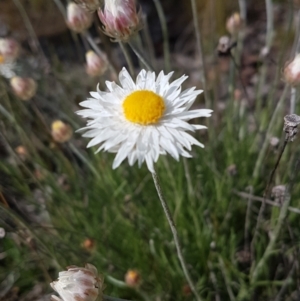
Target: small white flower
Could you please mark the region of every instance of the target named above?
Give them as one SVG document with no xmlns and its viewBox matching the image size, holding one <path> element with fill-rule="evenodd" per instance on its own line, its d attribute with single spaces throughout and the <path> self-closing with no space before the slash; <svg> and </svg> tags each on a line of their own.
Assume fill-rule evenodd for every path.
<svg viewBox="0 0 300 301">
<path fill-rule="evenodd" d="M 189 110 L 197 97 L 203 90 L 195 90 L 195 87 L 181 91 L 181 85 L 188 76 L 183 76 L 169 84 L 173 72 L 166 75 L 162 70 L 156 78 L 155 73 L 143 70 L 139 73 L 135 83 L 124 67 L 119 75 L 120 86 L 113 82 L 106 81 L 108 92 L 99 91 L 90 93 L 92 97 L 79 104 L 86 108 L 77 112 L 81 116 L 88 119 L 87 126 L 80 130 L 87 130 L 83 136 L 92 138 L 87 147 L 100 145 L 97 152 L 102 150 L 117 153 L 112 168 L 117 168 L 126 157 L 131 167 L 137 160 L 139 167 L 145 160 L 150 172 L 154 172 L 154 162 L 158 161 L 159 156 L 168 153 L 178 161 L 180 156 L 190 157 L 191 145 L 204 146 L 187 132 L 207 128 L 202 125 L 188 124 L 189 119 L 211 116 L 212 110 L 206 109 Z"/>
<path fill-rule="evenodd" d="M 90 264 L 86 264 L 85 268 L 81 267 L 73 266 L 68 267 L 66 271 L 60 272 L 58 280 L 50 283 L 51 287 L 60 295 L 60 298 L 56 296 L 51 296 L 51 301 L 90 301 L 101 300 L 103 282 L 98 276 L 97 270 L 94 266 Z"/>
</svg>

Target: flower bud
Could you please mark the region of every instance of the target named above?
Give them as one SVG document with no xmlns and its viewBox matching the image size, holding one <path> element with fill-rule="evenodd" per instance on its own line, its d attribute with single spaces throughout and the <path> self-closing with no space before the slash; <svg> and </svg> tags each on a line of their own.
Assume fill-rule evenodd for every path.
<svg viewBox="0 0 300 301">
<path fill-rule="evenodd" d="M 116 41 L 126 41 L 135 33 L 141 29 L 141 11 L 137 12 L 136 7 L 135 0 L 106 0 L 105 5 L 103 10 L 99 10 L 98 13 L 100 19 L 104 26 L 104 30 L 105 34 L 111 37 Z"/>
<path fill-rule="evenodd" d="M 192 291 L 189 285 L 187 284 L 185 284 L 182 288 L 182 293 L 184 297 L 188 297 L 191 296 L 192 292 Z"/>
<path fill-rule="evenodd" d="M 0 227 L 0 238 L 4 238 L 6 234 L 6 232 L 4 228 Z"/>
<path fill-rule="evenodd" d="M 50 283 L 51 287 L 59 294 L 60 298 L 56 296 L 52 295 L 50 300 L 57 301 L 89 301 L 102 300 L 103 281 L 100 277 L 99 279 L 97 270 L 94 266 L 90 264 L 86 264 L 84 268 L 83 267 L 71 266 L 67 268 L 67 271 L 59 272 L 59 277 L 57 281 Z"/>
<path fill-rule="evenodd" d="M 24 146 L 20 145 L 19 146 L 15 148 L 15 151 L 18 155 L 21 160 L 24 161 L 28 158 L 28 152 L 27 150 Z"/>
<path fill-rule="evenodd" d="M 100 8 L 103 1 L 104 0 L 75 0 L 76 3 L 84 9 L 90 12 L 94 12 L 95 11 L 99 8 Z"/>
<path fill-rule="evenodd" d="M 284 69 L 284 78 L 287 83 L 293 86 L 298 86 L 300 83 L 300 54 L 299 54 L 289 63 L 288 63 Z"/>
<path fill-rule="evenodd" d="M 18 56 L 20 51 L 20 47 L 18 42 L 15 39 L 11 38 L 0 38 L 0 54 L 3 60 L 15 60 Z"/>
<path fill-rule="evenodd" d="M 125 275 L 125 283 L 130 287 L 131 287 L 135 288 L 139 286 L 141 281 L 141 277 L 138 271 L 134 270 L 128 270 L 126 274 Z"/>
<path fill-rule="evenodd" d="M 68 4 L 67 9 L 67 20 L 66 22 L 68 27 L 72 30 L 79 33 L 82 32 L 91 26 L 92 22 L 92 14 L 86 11 L 80 6 L 75 3 L 72 3 L 72 2 Z"/>
<path fill-rule="evenodd" d="M 86 70 L 87 74 L 93 77 L 102 75 L 107 69 L 107 64 L 106 57 L 103 53 L 103 58 L 102 58 L 95 53 L 95 52 L 91 50 L 86 53 L 86 63 L 87 61 Z"/>
<path fill-rule="evenodd" d="M 90 238 L 86 238 L 82 243 L 82 247 L 87 251 L 89 251 L 89 252 L 94 250 L 96 245 L 96 244 L 95 240 L 94 240 Z"/>
<path fill-rule="evenodd" d="M 31 78 L 24 78 L 16 76 L 12 78 L 11 77 L 10 84 L 11 86 L 13 91 L 17 97 L 18 96 L 21 100 L 28 100 L 30 99 L 36 94 L 37 86 L 36 82 Z"/>
<path fill-rule="evenodd" d="M 235 13 L 232 15 L 227 19 L 226 26 L 227 31 L 232 35 L 236 35 L 240 30 L 242 27 L 242 25 L 243 23 L 239 13 Z"/>
<path fill-rule="evenodd" d="M 54 141 L 58 143 L 62 143 L 66 142 L 71 139 L 72 135 L 73 135 L 73 131 L 70 125 L 66 124 L 63 122 L 59 120 L 55 120 L 57 121 L 52 122 L 51 129 L 51 134 Z"/>
</svg>

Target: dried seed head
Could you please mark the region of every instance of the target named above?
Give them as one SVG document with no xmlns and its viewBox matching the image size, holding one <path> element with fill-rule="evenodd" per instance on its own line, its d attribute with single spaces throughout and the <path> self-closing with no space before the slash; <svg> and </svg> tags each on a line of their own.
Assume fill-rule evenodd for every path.
<svg viewBox="0 0 300 301">
<path fill-rule="evenodd" d="M 16 76 L 12 78 L 11 77 L 10 84 L 11 86 L 13 91 L 17 97 L 18 96 L 21 100 L 28 100 L 30 99 L 36 94 L 37 86 L 36 82 L 31 78 L 24 78 Z"/>
<path fill-rule="evenodd" d="M 251 254 L 249 250 L 245 249 L 240 251 L 239 251 L 235 253 L 236 258 L 239 263 L 246 264 L 250 262 L 251 260 Z"/>
<path fill-rule="evenodd" d="M 227 173 L 229 176 L 233 176 L 237 175 L 237 168 L 235 164 L 233 164 L 227 167 Z"/>
<path fill-rule="evenodd" d="M 83 9 L 83 8 L 75 3 L 70 3 L 68 4 L 67 9 L 67 18 L 66 23 L 69 28 L 74 31 L 79 33 L 84 31 L 90 27 L 92 23 L 92 14 Z"/>
<path fill-rule="evenodd" d="M 286 190 L 286 186 L 284 185 L 277 185 L 272 188 L 272 192 L 271 193 L 273 197 L 274 195 L 275 201 L 276 202 L 282 204 L 284 200 L 286 192 L 287 192 Z"/>
<path fill-rule="evenodd" d="M 286 140 L 289 141 L 293 141 L 297 133 L 298 132 L 297 127 L 300 123 L 300 116 L 299 116 L 295 114 L 290 114 L 292 115 L 286 115 L 284 118 L 284 126 L 283 130 L 285 131 L 286 135 Z"/>
<path fill-rule="evenodd" d="M 104 53 L 102 58 L 93 51 L 91 50 L 86 53 L 86 63 L 87 61 L 86 70 L 87 74 L 93 77 L 102 75 L 107 69 L 107 62 L 105 54 Z"/>
<path fill-rule="evenodd" d="M 73 131 L 70 125 L 66 124 L 62 121 L 61 120 L 57 120 L 51 123 L 51 134 L 54 141 L 58 143 L 62 143 L 66 142 L 70 140 L 73 134 Z"/>
<path fill-rule="evenodd" d="M 229 37 L 227 36 L 221 36 L 219 40 L 217 50 L 219 55 L 224 55 L 222 56 L 228 55 L 230 54 L 231 46 L 231 41 Z"/>
</svg>

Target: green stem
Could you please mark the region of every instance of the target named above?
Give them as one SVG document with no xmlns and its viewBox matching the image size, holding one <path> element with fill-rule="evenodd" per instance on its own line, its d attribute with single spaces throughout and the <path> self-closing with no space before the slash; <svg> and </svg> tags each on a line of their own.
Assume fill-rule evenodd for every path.
<svg viewBox="0 0 300 301">
<path fill-rule="evenodd" d="M 280 213 L 277 224 L 273 232 L 274 233 L 270 233 L 270 240 L 268 245 L 262 257 L 259 261 L 253 272 L 251 279 L 251 283 L 254 284 L 257 280 L 261 273 L 274 248 L 276 242 L 280 232 L 283 226 L 284 221 L 287 215 L 288 209 L 290 202 L 291 198 L 288 192 L 286 192 L 284 201 Z"/>
<path fill-rule="evenodd" d="M 205 70 L 205 65 L 202 47 L 201 38 L 199 27 L 198 14 L 197 9 L 196 0 L 191 0 L 192 11 L 193 15 L 193 20 L 195 31 L 196 36 L 197 48 L 199 56 L 201 63 L 200 74 L 201 80 L 203 87 L 206 104 L 206 107 L 211 107 L 211 102 L 209 94 L 207 88 Z"/>
<path fill-rule="evenodd" d="M 0 203 L 0 210 L 4 211 L 7 215 L 16 220 L 23 228 L 27 229 L 27 230 L 35 240 L 37 242 L 47 250 L 49 255 L 52 256 L 52 260 L 54 260 L 59 268 L 62 269 L 62 268 L 56 256 L 55 257 L 55 253 L 50 250 L 46 243 L 45 243 L 36 235 L 34 231 L 32 231 L 28 225 L 16 214 L 11 210 L 6 208 L 2 205 Z"/>
<path fill-rule="evenodd" d="M 128 65 L 131 77 L 134 77 L 135 73 L 134 71 L 134 67 L 130 56 L 127 49 L 126 48 L 126 47 L 123 42 L 119 42 L 119 44 L 124 55 L 126 61 Z"/>
<path fill-rule="evenodd" d="M 263 160 L 269 144 L 269 141 L 271 137 L 271 132 L 274 126 L 276 120 L 284 102 L 287 91 L 287 86 L 285 86 L 284 90 L 280 99 L 277 104 L 267 130 L 263 144 L 261 148 L 257 159 L 255 165 L 253 173 L 253 175 L 254 181 L 258 177 L 260 169 L 263 164 L 262 163 Z"/>
<path fill-rule="evenodd" d="M 187 268 L 187 266 L 182 253 L 182 249 L 180 243 L 176 226 L 175 225 L 174 221 L 170 213 L 170 210 L 164 198 L 157 174 L 155 171 L 152 175 L 155 186 L 162 206 L 166 217 L 172 232 L 175 245 L 177 251 L 177 255 L 179 260 L 180 261 L 183 272 L 190 287 L 195 296 L 197 301 L 201 301 L 201 299 L 192 280 Z"/>
<path fill-rule="evenodd" d="M 133 43 L 132 41 L 128 41 L 129 46 L 131 47 L 133 51 L 140 61 L 146 68 L 147 69 L 149 70 L 147 71 L 153 71 L 153 69 L 150 65 L 149 63 L 138 49 Z"/>
<path fill-rule="evenodd" d="M 170 52 L 169 39 L 168 40 L 169 37 L 166 20 L 160 0 L 153 0 L 156 7 L 162 30 L 163 38 L 164 59 L 165 69 L 168 74 L 171 70 Z"/>
<path fill-rule="evenodd" d="M 79 159 L 81 159 L 83 163 L 85 163 L 88 167 L 98 179 L 101 179 L 101 177 L 97 170 L 95 168 L 83 154 L 71 143 L 69 143 L 69 145 L 71 149 L 75 154 L 76 155 L 77 155 Z"/>
</svg>

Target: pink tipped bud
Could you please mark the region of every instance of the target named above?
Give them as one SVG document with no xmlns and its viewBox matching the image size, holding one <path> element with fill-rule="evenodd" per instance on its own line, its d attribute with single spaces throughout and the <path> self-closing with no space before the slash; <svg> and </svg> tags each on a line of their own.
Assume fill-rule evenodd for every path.
<svg viewBox="0 0 300 301">
<path fill-rule="evenodd" d="M 284 78 L 286 82 L 293 86 L 298 86 L 300 83 L 300 54 L 298 54 L 289 64 L 288 63 L 284 69 Z"/>
<path fill-rule="evenodd" d="M 90 12 L 94 12 L 95 11 L 99 8 L 100 8 L 103 1 L 104 0 L 75 0 L 76 3 L 86 10 Z"/>
<path fill-rule="evenodd" d="M 11 60 L 15 60 L 18 56 L 20 51 L 20 47 L 18 42 L 15 40 L 11 38 L 0 38 L 0 52 L 1 58 L 2 56 L 4 60 L 8 59 Z"/>
<path fill-rule="evenodd" d="M 51 129 L 51 134 L 54 141 L 58 143 L 62 143 L 66 142 L 70 140 L 73 134 L 73 131 L 70 125 L 66 124 L 63 122 L 59 120 L 55 120 L 57 121 L 52 122 Z"/>
<path fill-rule="evenodd" d="M 93 77 L 94 76 L 99 76 L 103 74 L 107 69 L 107 62 L 105 58 L 105 56 L 103 53 L 103 58 L 102 58 L 95 53 L 95 52 L 91 50 L 86 53 L 86 63 L 87 61 L 86 70 L 87 74 Z"/>
<path fill-rule="evenodd" d="M 21 100 L 28 100 L 30 99 L 36 94 L 37 86 L 36 82 L 31 78 L 24 78 L 16 76 L 12 78 L 11 77 L 10 84 L 11 86 L 13 91 L 17 97 L 18 96 Z"/>
<path fill-rule="evenodd" d="M 100 19 L 104 26 L 104 30 L 105 34 L 111 37 L 116 41 L 126 41 L 135 33 L 141 29 L 141 11 L 137 12 L 135 2 L 135 0 L 106 0 L 105 5 L 103 10 L 99 10 L 98 14 Z"/>
<path fill-rule="evenodd" d="M 227 31 L 232 35 L 236 35 L 240 30 L 242 27 L 243 23 L 239 13 L 235 13 L 232 15 L 227 19 L 226 26 Z"/>
<path fill-rule="evenodd" d="M 52 295 L 50 300 L 59 301 L 91 301 L 102 300 L 103 281 L 98 275 L 97 268 L 90 264 L 86 264 L 84 268 L 82 267 L 72 266 L 68 267 L 66 271 L 59 272 L 59 276 L 57 280 L 50 283 L 51 287 L 59 294 L 60 298 L 56 296 Z"/>
<path fill-rule="evenodd" d="M 72 30 L 79 33 L 82 32 L 91 26 L 92 22 L 92 14 L 91 14 L 85 10 L 80 6 L 74 3 L 69 3 L 67 7 L 67 20 L 66 22 L 68 27 Z"/>
</svg>

